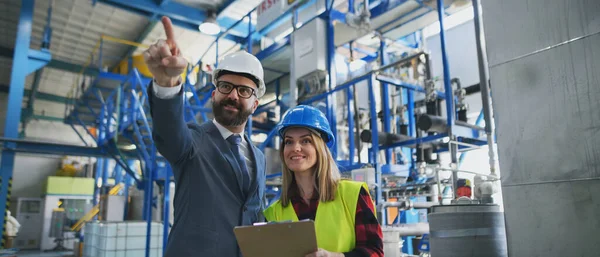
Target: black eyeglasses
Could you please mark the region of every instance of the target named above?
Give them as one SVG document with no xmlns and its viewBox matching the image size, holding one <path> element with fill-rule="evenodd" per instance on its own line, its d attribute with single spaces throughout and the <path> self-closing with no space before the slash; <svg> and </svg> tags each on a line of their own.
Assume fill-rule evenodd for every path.
<svg viewBox="0 0 600 257">
<path fill-rule="evenodd" d="M 225 94 L 230 94 L 233 89 L 237 89 L 237 93 L 239 97 L 244 98 L 249 98 L 253 95 L 255 95 L 255 89 L 252 88 L 247 86 L 239 85 L 234 85 L 230 83 L 226 82 L 219 81 L 218 83 L 217 81 L 217 89 L 220 93 Z"/>
</svg>

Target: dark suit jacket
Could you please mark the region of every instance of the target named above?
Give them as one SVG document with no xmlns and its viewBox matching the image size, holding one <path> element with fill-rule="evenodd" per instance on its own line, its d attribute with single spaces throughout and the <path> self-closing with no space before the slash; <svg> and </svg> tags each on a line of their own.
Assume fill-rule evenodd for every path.
<svg viewBox="0 0 600 257">
<path fill-rule="evenodd" d="M 153 121 L 153 136 L 158 152 L 167 159 L 172 167 L 176 184 L 174 200 L 174 221 L 166 248 L 166 257 L 180 257 L 195 256 L 218 257 L 241 256 L 233 230 L 235 226 L 246 225 L 263 221 L 265 181 L 265 169 L 266 161 L 263 153 L 255 145 L 250 148 L 254 159 L 256 177 L 247 198 L 243 196 L 238 176 L 240 169 L 228 144 L 211 121 L 199 125 L 191 123 L 186 125 L 183 116 L 184 105 L 182 92 L 172 99 L 157 99 L 150 84 L 148 91 Z M 251 142 L 247 136 L 247 142 Z"/>
</svg>

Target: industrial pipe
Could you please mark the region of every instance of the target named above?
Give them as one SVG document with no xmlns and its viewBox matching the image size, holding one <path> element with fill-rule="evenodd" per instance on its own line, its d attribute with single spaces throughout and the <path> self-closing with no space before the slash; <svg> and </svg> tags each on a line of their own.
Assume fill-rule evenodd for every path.
<svg viewBox="0 0 600 257">
<path fill-rule="evenodd" d="M 435 205 L 439 205 L 438 204 L 437 202 L 412 202 L 412 207 L 415 209 L 427 209 Z"/>
<path fill-rule="evenodd" d="M 396 202 L 383 202 L 377 205 L 376 211 L 377 213 L 377 218 L 381 224 L 385 224 L 385 223 L 387 219 L 386 212 L 386 208 L 391 207 L 396 207 L 400 210 L 405 210 L 410 209 L 410 201 L 406 200 L 400 200 Z"/>
<path fill-rule="evenodd" d="M 378 132 L 378 144 L 381 145 L 388 145 L 407 140 L 411 139 L 411 137 L 405 135 L 388 133 L 382 132 Z M 372 134 L 371 130 L 363 130 L 360 135 L 361 142 L 362 141 L 368 143 L 372 143 Z"/>
<path fill-rule="evenodd" d="M 390 202 L 386 202 L 380 203 L 377 207 L 378 210 L 383 210 L 384 208 L 391 207 L 397 207 L 404 210 L 410 208 L 410 201 L 406 200 L 401 200 L 403 201 Z"/>
<path fill-rule="evenodd" d="M 402 210 L 413 209 L 426 209 L 438 204 L 439 203 L 433 202 L 415 202 L 408 200 L 399 200 L 401 201 L 391 202 L 384 202 L 380 204 L 377 206 L 377 210 L 382 210 L 389 207 L 397 207 Z"/>
<path fill-rule="evenodd" d="M 474 21 L 476 41 L 476 45 L 478 58 L 481 94 L 485 124 L 485 128 L 488 146 L 489 161 L 491 174 L 495 176 L 495 165 L 492 134 L 493 132 L 491 118 L 491 108 L 489 87 L 488 74 L 488 64 L 486 52 L 484 51 L 485 43 L 483 28 L 480 19 L 480 0 L 472 0 L 474 12 Z"/>
<path fill-rule="evenodd" d="M 382 229 L 383 229 L 388 232 L 394 232 L 398 233 L 400 237 L 409 236 L 419 236 L 430 233 L 429 232 L 429 223 L 425 223 L 421 222 L 420 223 L 400 224 L 395 224 L 383 227 Z"/>
<path fill-rule="evenodd" d="M 447 128 L 446 119 L 442 117 L 433 115 L 421 114 L 418 118 L 417 124 L 418 128 L 424 131 L 431 132 L 443 133 L 447 132 Z"/>
<path fill-rule="evenodd" d="M 461 83 L 459 78 L 452 78 L 451 83 L 456 85 L 456 89 L 455 93 L 458 100 L 455 107 L 456 108 L 457 116 L 457 121 L 460 121 L 467 122 L 467 105 L 465 102 L 466 92 L 467 91 L 462 88 Z"/>
</svg>

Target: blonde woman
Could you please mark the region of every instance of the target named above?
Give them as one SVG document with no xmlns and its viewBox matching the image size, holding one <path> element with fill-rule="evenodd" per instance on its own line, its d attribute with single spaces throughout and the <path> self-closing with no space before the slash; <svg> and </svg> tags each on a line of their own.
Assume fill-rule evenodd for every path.
<svg viewBox="0 0 600 257">
<path fill-rule="evenodd" d="M 282 187 L 281 197 L 264 211 L 267 221 L 301 220 L 308 219 L 314 220 L 318 247 L 317 251 L 306 256 L 383 256 L 382 232 L 376 217 L 374 207 L 366 184 L 361 182 L 341 180 L 340 173 L 329 149 L 335 145 L 335 139 L 330 129 L 328 121 L 324 114 L 314 107 L 301 105 L 287 111 L 278 127 L 278 132 L 282 139 L 280 153 L 283 165 L 282 178 L 283 182 Z"/>
</svg>

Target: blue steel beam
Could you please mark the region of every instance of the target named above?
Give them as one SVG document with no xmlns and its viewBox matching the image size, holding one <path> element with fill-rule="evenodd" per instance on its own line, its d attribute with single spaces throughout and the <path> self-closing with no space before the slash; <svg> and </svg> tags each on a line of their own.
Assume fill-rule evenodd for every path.
<svg viewBox="0 0 600 257">
<path fill-rule="evenodd" d="M 33 114 L 33 108 L 41 79 L 42 72 L 41 68 L 35 72 L 35 73 L 31 91 L 29 93 L 26 112 L 25 119 L 23 119 L 23 134 L 26 130 L 26 127 L 30 119 Z M 42 43 L 41 48 L 46 51 L 49 48 L 51 39 L 52 30 L 50 24 L 51 24 L 52 10 L 52 5 L 49 6 L 47 13 L 47 23 L 44 30 Z"/>
<path fill-rule="evenodd" d="M 367 50 L 357 47 L 352 47 L 351 51 L 355 51 L 366 55 L 365 59 L 367 57 L 373 58 L 377 58 L 378 54 L 379 53 L 374 52 L 370 52 Z M 347 49 L 350 49 L 350 45 L 348 44 L 344 44 L 343 47 Z"/>
<path fill-rule="evenodd" d="M 29 49 L 30 44 L 33 19 L 34 5 L 34 0 L 23 0 L 21 3 L 20 18 L 17 28 L 17 36 L 15 42 L 15 48 L 13 60 L 13 68 L 11 72 L 10 85 L 10 90 L 8 98 L 4 136 L 10 139 L 17 139 L 21 115 L 21 110 L 26 76 L 47 64 L 52 57 L 48 51 L 41 51 Z M 0 226 L 1 224 L 0 233 L 3 236 L 7 203 L 10 199 L 8 193 L 13 174 L 15 151 L 11 149 L 15 145 L 12 143 L 6 143 L 0 159 L 0 177 L 2 181 L 0 184 Z"/>
<path fill-rule="evenodd" d="M 99 2 L 144 16 L 148 17 L 150 19 L 158 19 L 162 16 L 167 16 L 171 18 L 173 24 L 180 27 L 196 31 L 198 31 L 198 26 L 207 19 L 207 15 L 206 11 L 195 8 L 175 2 L 157 3 L 153 0 L 131 0 L 127 1 L 115 0 L 99 0 Z M 246 39 L 242 36 L 236 36 L 232 34 L 224 35 L 225 39 L 240 43 Z M 219 22 L 222 27 L 227 27 L 227 24 L 233 24 L 229 18 L 221 18 Z"/>
<path fill-rule="evenodd" d="M 46 49 L 39 50 L 29 49 L 28 52 L 28 65 L 25 69 L 25 74 L 29 74 L 36 71 L 40 69 L 49 63 L 51 59 L 51 53 Z M 13 66 L 14 68 L 14 64 L 13 62 Z"/>
</svg>

